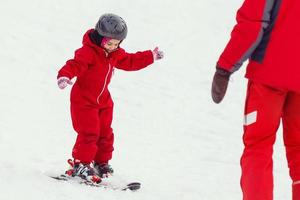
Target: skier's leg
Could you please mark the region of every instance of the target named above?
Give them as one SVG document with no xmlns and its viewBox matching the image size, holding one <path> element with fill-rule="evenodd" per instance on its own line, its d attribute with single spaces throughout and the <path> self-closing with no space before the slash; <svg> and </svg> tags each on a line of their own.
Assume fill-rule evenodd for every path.
<svg viewBox="0 0 300 200">
<path fill-rule="evenodd" d="M 286 154 L 291 178 L 293 181 L 293 200 L 300 200 L 300 94 L 293 92 L 289 92 L 284 106 L 283 117 L 283 132 L 284 142 L 286 149 Z"/>
<path fill-rule="evenodd" d="M 97 151 L 97 143 L 99 136 L 99 122 L 98 109 L 93 107 L 80 104 L 71 103 L 71 113 L 74 130 L 78 133 L 77 137 L 76 142 L 73 148 L 72 155 L 74 159 L 77 159 L 84 163 L 88 163 L 92 162 L 94 158 Z"/>
<path fill-rule="evenodd" d="M 293 184 L 292 189 L 292 200 L 299 200 L 300 196 L 300 184 L 297 184 L 297 181 L 296 184 Z"/>
<path fill-rule="evenodd" d="M 243 154 L 241 158 L 241 167 L 242 169 L 241 184 L 244 200 L 273 200 L 273 163 L 272 159 L 273 147 L 276 138 L 276 134 L 280 121 L 285 96 L 285 92 L 274 89 L 262 84 L 250 81 L 249 81 L 248 86 L 246 103 L 245 104 L 245 117 L 243 141 L 245 145 Z"/>
<path fill-rule="evenodd" d="M 112 157 L 112 153 L 114 149 L 113 147 L 114 139 L 114 135 L 113 130 L 111 127 L 113 115 L 113 107 L 107 107 L 109 108 L 101 109 L 99 112 L 100 135 L 97 143 L 98 149 L 94 160 L 98 163 L 107 163 Z"/>
</svg>

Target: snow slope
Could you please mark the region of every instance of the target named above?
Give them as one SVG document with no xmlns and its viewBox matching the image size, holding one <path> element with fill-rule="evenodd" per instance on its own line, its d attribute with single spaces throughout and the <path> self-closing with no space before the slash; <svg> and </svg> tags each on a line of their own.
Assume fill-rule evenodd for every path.
<svg viewBox="0 0 300 200">
<path fill-rule="evenodd" d="M 242 1 L 206 0 L 129 0 L 125 1 L 115 0 L 106 1 L 100 0 L 46 0 L 10 1 L 0 0 L 1 25 L 0 40 L 1 79 L 0 88 L 0 199 L 11 200 L 23 199 L 38 200 L 78 200 L 115 199 L 122 200 L 147 199 L 180 200 L 229 200 L 242 199 L 239 184 L 240 171 L 239 160 L 242 150 L 242 120 L 246 81 L 243 77 L 243 68 L 233 76 L 225 101 L 218 105 L 213 104 L 210 95 L 210 86 L 216 60 L 226 44 L 234 21 L 235 13 Z M 75 49 L 80 47 L 83 33 L 89 28 L 93 27 L 101 14 L 111 12 L 121 15 L 127 22 L 129 27 L 128 37 L 121 45 L 129 52 L 147 49 L 152 49 L 157 45 L 165 51 L 166 58 L 141 71 L 130 73 L 116 70 L 110 88 L 115 104 L 115 110 L 113 126 L 115 134 L 115 148 L 114 157 L 111 162 L 117 175 L 129 180 L 136 180 L 142 182 L 142 189 L 136 193 L 111 191 L 58 182 L 50 179 L 47 175 L 63 172 L 67 166 L 66 160 L 70 157 L 72 147 L 76 136 L 71 125 L 69 110 L 69 97 L 70 87 L 63 91 L 57 89 L 56 80 L 57 71 L 67 59 L 72 58 Z M 290 183 L 280 131 L 274 154 L 275 168 L 275 200 L 290 200 Z"/>
</svg>

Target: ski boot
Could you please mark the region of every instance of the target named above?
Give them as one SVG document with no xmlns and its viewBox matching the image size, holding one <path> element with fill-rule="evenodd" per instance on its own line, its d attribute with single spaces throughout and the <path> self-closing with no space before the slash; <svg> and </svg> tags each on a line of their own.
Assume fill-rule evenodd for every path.
<svg viewBox="0 0 300 200">
<path fill-rule="evenodd" d="M 65 172 L 66 174 L 66 175 L 74 177 L 80 177 L 80 178 L 89 182 L 98 184 L 99 183 L 102 181 L 100 176 L 98 176 L 95 170 L 88 164 L 83 163 L 78 160 L 75 160 L 69 159 L 68 162 L 69 163 L 71 168 Z"/>
<path fill-rule="evenodd" d="M 96 173 L 99 177 L 103 178 L 107 178 L 112 175 L 113 175 L 114 170 L 113 169 L 108 163 L 100 163 L 94 162 L 93 165 Z"/>
</svg>

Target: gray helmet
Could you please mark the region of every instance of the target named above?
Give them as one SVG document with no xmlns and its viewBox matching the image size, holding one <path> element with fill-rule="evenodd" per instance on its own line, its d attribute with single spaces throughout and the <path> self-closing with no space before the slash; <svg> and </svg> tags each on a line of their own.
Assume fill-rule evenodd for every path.
<svg viewBox="0 0 300 200">
<path fill-rule="evenodd" d="M 101 16 L 97 23 L 95 28 L 100 35 L 102 36 L 111 38 L 119 40 L 123 40 L 126 38 L 127 34 L 127 26 L 124 20 L 119 16 L 114 14 L 109 13 Z"/>
</svg>

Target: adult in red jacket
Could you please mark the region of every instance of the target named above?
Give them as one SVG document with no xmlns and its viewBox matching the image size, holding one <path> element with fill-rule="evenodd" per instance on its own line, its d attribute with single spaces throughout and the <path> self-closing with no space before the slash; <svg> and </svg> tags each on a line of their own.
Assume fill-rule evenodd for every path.
<svg viewBox="0 0 300 200">
<path fill-rule="evenodd" d="M 296 61 L 300 56 L 300 28 L 297 24 L 300 17 L 300 0 L 245 0 L 243 4 L 237 13 L 237 23 L 232 31 L 231 38 L 217 63 L 217 68 L 213 78 L 212 89 L 212 97 L 215 103 L 221 102 L 225 94 L 230 76 L 235 71 L 239 69 L 244 61 L 249 59 L 246 76 L 249 79 L 245 107 L 245 117 L 243 141 L 245 146 L 241 161 L 242 174 L 241 179 L 241 184 L 244 200 L 269 200 L 273 199 L 273 176 L 272 171 L 273 165 L 272 161 L 273 145 L 275 141 L 276 134 L 281 119 L 283 124 L 283 135 L 290 176 L 293 182 L 293 200 L 300 200 L 300 64 Z"/>
<path fill-rule="evenodd" d="M 113 115 L 113 102 L 110 94 L 108 88 L 114 68 L 130 71 L 140 70 L 153 63 L 153 61 L 163 57 L 163 53 L 156 48 L 154 51 L 149 50 L 135 53 L 128 53 L 119 47 L 120 42 L 125 39 L 127 32 L 127 27 L 122 18 L 113 14 L 106 14 L 101 17 L 95 28 L 87 31 L 83 38 L 83 46 L 75 51 L 75 55 L 74 59 L 68 60 L 64 66 L 59 70 L 58 77 L 58 84 L 61 89 L 65 88 L 68 84 L 72 84 L 71 79 L 76 76 L 77 78 L 71 92 L 71 113 L 73 126 L 78 135 L 72 153 L 75 162 L 80 163 L 81 168 L 74 168 L 72 176 L 77 175 L 83 178 L 82 171 L 88 171 L 85 178 L 94 174 L 89 163 L 94 162 L 94 166 L 102 166 L 106 165 L 106 172 L 112 172 L 112 169 L 107 164 L 112 157 L 114 136 L 111 126 Z M 97 174 L 103 177 L 103 172 Z"/>
</svg>

